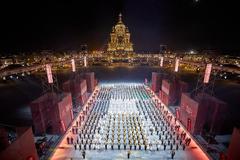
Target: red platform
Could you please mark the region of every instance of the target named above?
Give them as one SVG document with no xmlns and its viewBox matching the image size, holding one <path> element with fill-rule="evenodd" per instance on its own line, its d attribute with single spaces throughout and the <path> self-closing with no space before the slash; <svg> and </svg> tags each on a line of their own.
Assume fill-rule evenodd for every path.
<svg viewBox="0 0 240 160">
<path fill-rule="evenodd" d="M 158 92 L 160 90 L 162 81 L 162 77 L 161 73 L 153 72 L 152 73 L 152 89 L 154 92 Z"/>
<path fill-rule="evenodd" d="M 184 92 L 186 92 L 188 89 L 188 84 L 184 82 L 177 79 L 172 80 L 172 81 L 165 79 L 162 80 L 161 90 L 159 92 L 159 97 L 162 102 L 167 106 L 179 105 L 181 97 L 181 93 Z"/>
<path fill-rule="evenodd" d="M 17 138 L 10 144 L 11 143 L 7 143 L 3 150 L 0 150 L 0 159 L 3 160 L 19 160 L 17 159 L 26 160 L 39 160 L 35 146 L 33 134 L 32 129 L 31 127 L 17 127 L 16 130 Z M 7 130 L 3 131 L 4 129 L 2 128 L 0 132 L 1 133 L 3 132 L 7 133 Z M 4 140 L 4 137 L 1 137 L 1 141 Z M 7 140 L 7 137 L 5 137 L 5 140 Z"/>
<path fill-rule="evenodd" d="M 189 94 L 183 93 L 181 98 L 180 111 L 180 120 L 191 133 L 196 134 L 201 134 L 204 130 L 202 129 L 207 128 L 208 128 L 208 132 L 219 134 L 223 133 L 224 129 L 224 125 L 222 124 L 226 124 L 227 117 L 226 112 L 227 114 L 227 104 L 224 102 L 214 97 L 207 94 L 198 94 L 197 96 L 191 97 Z"/>
<path fill-rule="evenodd" d="M 81 77 L 78 75 L 76 76 L 74 76 L 76 77 L 63 83 L 62 87 L 64 92 L 70 92 L 72 94 L 73 102 L 73 106 L 78 107 L 80 104 L 81 106 L 86 102 L 87 96 L 87 84 L 86 80 Z"/>
<path fill-rule="evenodd" d="M 95 77 L 94 72 L 88 72 L 84 74 L 84 78 L 86 79 L 87 85 L 87 92 L 92 93 L 94 91 L 96 83 L 95 81 Z"/>
<path fill-rule="evenodd" d="M 51 133 L 52 134 L 63 134 L 69 125 L 73 118 L 72 107 L 72 98 L 70 93 L 66 93 L 59 95 L 55 93 L 47 93 L 37 99 L 30 104 L 31 108 L 32 115 L 34 127 L 35 134 Z"/>
<path fill-rule="evenodd" d="M 240 158 L 240 151 L 239 153 L 240 145 L 240 129 L 238 128 L 234 128 L 231 139 L 230 144 L 228 148 L 227 160 L 239 160 Z"/>
</svg>

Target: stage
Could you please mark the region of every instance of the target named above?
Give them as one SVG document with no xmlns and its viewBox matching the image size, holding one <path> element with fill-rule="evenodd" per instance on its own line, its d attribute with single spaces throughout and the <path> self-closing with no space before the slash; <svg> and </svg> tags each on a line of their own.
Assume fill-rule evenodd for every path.
<svg viewBox="0 0 240 160">
<path fill-rule="evenodd" d="M 169 159 L 196 160 L 200 159 L 204 160 L 209 158 L 205 154 L 179 124 L 174 117 L 149 88 L 143 84 L 137 83 L 107 83 L 98 85 L 87 103 L 74 121 L 71 128 L 67 132 L 53 154 L 51 159 L 83 159 L 85 155 L 85 159 L 127 159 L 129 155 L 129 159 Z"/>
</svg>

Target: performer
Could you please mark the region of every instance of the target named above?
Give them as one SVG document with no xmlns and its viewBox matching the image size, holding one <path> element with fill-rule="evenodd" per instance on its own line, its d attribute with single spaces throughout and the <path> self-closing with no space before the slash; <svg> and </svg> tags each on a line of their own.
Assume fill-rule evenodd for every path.
<svg viewBox="0 0 240 160">
<path fill-rule="evenodd" d="M 183 150 L 185 150 L 185 146 L 186 147 L 183 143 L 182 147 L 183 145 Z"/>
<path fill-rule="evenodd" d="M 84 149 L 82 152 L 82 156 L 84 160 L 85 159 L 86 153 Z"/>
<path fill-rule="evenodd" d="M 130 157 L 131 152 L 129 150 L 127 154 L 128 160 Z"/>
<path fill-rule="evenodd" d="M 71 143 L 70 142 L 70 140 L 68 136 L 67 138 L 67 144 Z"/>
<path fill-rule="evenodd" d="M 164 150 L 166 150 L 166 144 L 164 142 Z"/>
<path fill-rule="evenodd" d="M 173 159 L 175 155 L 175 150 L 172 150 L 171 153 L 171 158 Z"/>
</svg>

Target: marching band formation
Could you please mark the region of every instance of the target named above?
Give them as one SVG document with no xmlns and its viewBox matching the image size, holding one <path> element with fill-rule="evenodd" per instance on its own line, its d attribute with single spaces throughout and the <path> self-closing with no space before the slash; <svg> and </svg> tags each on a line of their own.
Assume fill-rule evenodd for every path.
<svg viewBox="0 0 240 160">
<path fill-rule="evenodd" d="M 169 114 L 162 105 L 152 98 L 152 93 L 142 84 L 114 84 L 112 85 L 101 85 L 95 100 L 91 104 L 92 106 L 89 110 L 88 114 L 85 119 L 81 117 L 77 122 L 76 127 L 72 127 L 72 133 L 77 136 L 71 137 L 67 137 L 67 143 L 73 145 L 75 149 L 83 150 L 83 157 L 85 157 L 85 150 L 141 150 L 171 150 L 171 157 L 174 158 L 176 150 L 185 150 L 185 147 L 191 143 L 191 139 L 187 137 L 184 131 L 180 130 L 180 126 L 176 124 L 176 119 Z M 129 152 L 128 157 L 131 156 Z"/>
</svg>

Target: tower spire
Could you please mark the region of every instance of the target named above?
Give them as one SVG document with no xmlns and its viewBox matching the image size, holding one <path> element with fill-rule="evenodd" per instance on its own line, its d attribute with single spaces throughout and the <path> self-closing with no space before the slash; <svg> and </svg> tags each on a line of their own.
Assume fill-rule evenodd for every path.
<svg viewBox="0 0 240 160">
<path fill-rule="evenodd" d="M 122 22 L 122 15 L 123 14 L 119 13 L 119 22 Z"/>
</svg>

